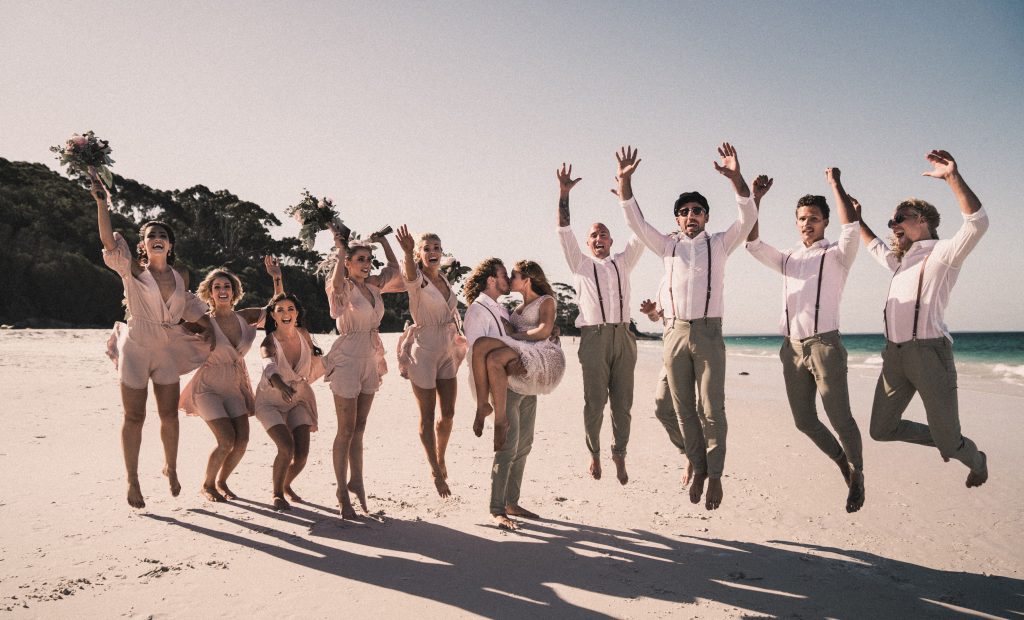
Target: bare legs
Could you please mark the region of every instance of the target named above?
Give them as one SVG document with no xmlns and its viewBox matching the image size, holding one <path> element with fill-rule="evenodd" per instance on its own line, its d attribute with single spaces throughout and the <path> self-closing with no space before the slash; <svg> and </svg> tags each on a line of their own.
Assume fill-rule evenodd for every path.
<svg viewBox="0 0 1024 620">
<path fill-rule="evenodd" d="M 507 346 L 500 340 L 484 336 L 475 341 L 472 352 L 473 375 L 477 396 L 477 411 L 473 426 L 474 434 L 481 436 L 485 418 L 493 411 L 495 415 L 494 450 L 499 450 L 503 447 L 508 430 L 508 423 L 505 410 L 506 393 L 508 388 L 508 365 L 519 360 L 518 352 Z M 493 404 L 493 409 L 488 402 L 488 394 Z"/>
<path fill-rule="evenodd" d="M 301 500 L 290 488 L 291 483 L 304 467 L 308 458 L 309 442 L 309 425 L 300 425 L 290 432 L 285 424 L 277 424 L 267 430 L 268 434 L 274 442 L 278 451 L 274 461 L 272 476 L 273 492 L 273 507 L 278 510 L 287 510 L 291 506 L 285 498 L 286 489 L 293 502 Z"/>
<path fill-rule="evenodd" d="M 227 479 L 235 469 L 246 452 L 250 430 L 248 416 L 241 416 L 230 419 L 234 429 L 234 438 L 233 449 L 229 452 L 220 469 L 216 487 L 219 492 L 227 499 L 236 499 L 237 495 L 232 492 L 227 485 Z"/>
<path fill-rule="evenodd" d="M 147 388 L 135 389 L 121 384 L 121 389 L 124 414 L 121 436 L 128 483 L 127 499 L 130 506 L 137 508 L 145 507 L 138 476 L 138 464 L 142 435 L 142 429 L 146 415 Z M 161 425 L 160 431 L 165 457 L 164 475 L 168 478 L 171 494 L 177 496 L 181 489 L 176 472 L 176 464 L 179 432 L 177 407 L 179 394 L 179 383 L 163 385 L 153 384 Z"/>
<path fill-rule="evenodd" d="M 338 428 L 333 447 L 333 462 L 338 488 L 337 495 L 340 506 L 342 518 L 355 518 L 356 514 L 351 502 L 350 493 L 355 494 L 364 512 L 368 511 L 363 480 L 363 437 L 370 408 L 374 398 L 372 394 L 359 394 L 357 398 L 342 398 L 335 393 L 334 397 L 338 422 Z"/>
<path fill-rule="evenodd" d="M 437 379 L 436 389 L 425 389 L 412 384 L 413 392 L 420 410 L 420 426 L 419 433 L 429 464 L 436 489 L 441 497 L 449 497 L 451 492 L 446 482 L 447 474 L 445 463 L 445 454 L 453 424 L 454 406 L 458 383 L 454 379 Z M 441 419 L 434 423 L 435 415 L 435 404 L 440 401 Z"/>
</svg>

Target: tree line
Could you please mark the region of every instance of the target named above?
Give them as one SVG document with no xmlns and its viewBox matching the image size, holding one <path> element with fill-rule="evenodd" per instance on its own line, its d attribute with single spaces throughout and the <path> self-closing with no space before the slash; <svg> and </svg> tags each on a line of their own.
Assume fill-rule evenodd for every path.
<svg viewBox="0 0 1024 620">
<path fill-rule="evenodd" d="M 13 162 L 0 157 L 0 292 L 0 324 L 28 327 L 107 327 L 124 316 L 120 278 L 103 264 L 94 203 L 85 184 L 68 179 L 39 163 Z M 175 231 L 176 266 L 188 272 L 192 290 L 211 269 L 225 266 L 240 276 L 246 291 L 239 307 L 263 306 L 273 293 L 272 283 L 262 268 L 262 255 L 272 254 L 280 258 L 287 290 L 296 294 L 306 307 L 308 328 L 319 333 L 333 330 L 322 275 L 315 271 L 325 255 L 305 248 L 296 237 L 273 238 L 271 231 L 282 224 L 279 218 L 256 203 L 244 200 L 227 190 L 212 190 L 200 184 L 181 190 L 160 190 L 115 174 L 111 222 L 134 249 L 141 223 L 155 219 L 167 222 Z M 563 334 L 578 334 L 574 324 L 578 311 L 573 287 L 563 283 L 553 283 L 559 301 L 557 323 Z M 400 331 L 411 318 L 405 293 L 384 294 L 385 311 L 381 331 Z"/>
</svg>

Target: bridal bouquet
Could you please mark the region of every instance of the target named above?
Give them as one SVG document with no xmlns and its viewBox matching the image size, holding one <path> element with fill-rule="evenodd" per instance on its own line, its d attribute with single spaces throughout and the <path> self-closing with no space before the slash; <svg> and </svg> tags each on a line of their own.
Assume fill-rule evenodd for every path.
<svg viewBox="0 0 1024 620">
<path fill-rule="evenodd" d="M 471 271 L 471 267 L 463 265 L 449 253 L 443 253 L 440 262 L 439 270 L 452 286 L 457 284 L 465 275 Z"/>
<path fill-rule="evenodd" d="M 49 149 L 56 154 L 60 164 L 66 166 L 70 176 L 90 178 L 97 174 L 108 189 L 113 186 L 113 177 L 109 167 L 115 161 L 110 158 L 111 149 L 108 141 L 97 138 L 91 130 L 82 135 L 73 134 L 63 146 L 53 146 Z"/>
<path fill-rule="evenodd" d="M 332 200 L 328 198 L 318 199 L 305 189 L 302 194 L 302 199 L 299 203 L 288 208 L 286 213 L 299 222 L 301 226 L 299 237 L 307 249 L 313 249 L 316 233 L 329 228 L 330 223 L 334 223 L 336 228 L 347 238 L 348 229 L 341 221 L 338 213 L 335 209 Z"/>
</svg>

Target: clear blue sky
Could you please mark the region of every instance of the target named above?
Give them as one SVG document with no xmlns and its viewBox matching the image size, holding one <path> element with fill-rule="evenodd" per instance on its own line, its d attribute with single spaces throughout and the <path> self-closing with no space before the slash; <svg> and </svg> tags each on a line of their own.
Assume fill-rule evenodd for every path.
<svg viewBox="0 0 1024 620">
<path fill-rule="evenodd" d="M 864 204 L 868 221 L 879 231 L 898 201 L 912 195 L 934 202 L 945 217 L 939 234 L 950 237 L 961 220 L 946 185 L 920 176 L 929 148 L 949 149 L 990 213 L 992 227 L 963 270 L 946 317 L 953 330 L 1024 329 L 1022 174 L 1024 159 L 1024 4 L 1017 2 L 572 3 L 564 4 L 448 2 L 380 3 L 9 2 L 0 7 L 0 157 L 56 164 L 47 149 L 73 132 L 92 129 L 112 142 L 118 172 L 164 190 L 199 183 L 232 191 L 282 216 L 304 187 L 335 199 L 351 227 L 366 231 L 388 222 L 436 232 L 459 258 L 472 264 L 488 255 L 539 260 L 553 280 L 569 281 L 555 232 L 556 165 L 571 161 L 584 181 L 572 192 L 573 220 L 580 234 L 595 219 L 608 223 L 620 249 L 629 236 L 611 188 L 617 146 L 636 144 L 644 160 L 633 181 L 636 194 L 651 221 L 667 231 L 672 226 L 671 203 L 679 192 L 698 188 L 712 201 L 711 231 L 724 229 L 736 217 L 728 183 L 711 168 L 718 142 L 736 144 L 747 181 L 763 171 L 777 180 L 763 207 L 762 238 L 784 248 L 798 243 L 791 215 L 799 195 L 828 192 L 823 170 L 838 165 L 848 190 Z M 732 333 L 774 332 L 780 310 L 781 281 L 740 249 L 730 260 L 727 276 L 725 331 Z M 843 304 L 843 330 L 877 332 L 889 276 L 863 251 L 851 274 Z M 633 277 L 634 304 L 654 293 L 663 267 L 648 253 Z"/>
</svg>

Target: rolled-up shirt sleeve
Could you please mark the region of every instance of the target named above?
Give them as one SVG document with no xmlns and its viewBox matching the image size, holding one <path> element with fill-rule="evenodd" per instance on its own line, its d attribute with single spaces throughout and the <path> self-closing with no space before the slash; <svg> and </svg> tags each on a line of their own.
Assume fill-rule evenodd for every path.
<svg viewBox="0 0 1024 620">
<path fill-rule="evenodd" d="M 887 245 L 877 237 L 868 244 L 867 249 L 870 254 L 879 264 L 893 272 L 899 267 L 899 260 Z"/>
<path fill-rule="evenodd" d="M 860 244 L 859 233 L 860 225 L 857 221 L 842 225 L 839 238 L 837 244 L 837 251 L 842 265 L 848 270 L 851 268 L 856 256 Z"/>
<path fill-rule="evenodd" d="M 668 236 L 662 234 L 644 219 L 635 197 L 621 203 L 626 223 L 633 232 L 649 249 L 660 257 L 664 255 L 666 244 L 672 239 Z"/>
<path fill-rule="evenodd" d="M 563 254 L 570 269 L 574 274 L 578 273 L 583 256 L 582 252 L 576 239 L 573 230 L 570 226 L 566 226 L 557 228 L 559 239 Z"/>
<path fill-rule="evenodd" d="M 735 197 L 738 209 L 738 215 L 737 219 L 723 234 L 723 240 L 727 254 L 734 252 L 743 242 L 747 237 L 752 229 L 757 219 L 757 208 L 752 196 L 744 197 L 737 195 Z"/>
<path fill-rule="evenodd" d="M 943 254 L 940 258 L 944 263 L 958 269 L 973 250 L 989 227 L 989 219 L 983 207 L 974 213 L 963 215 L 963 224 L 944 249 Z"/>
</svg>

